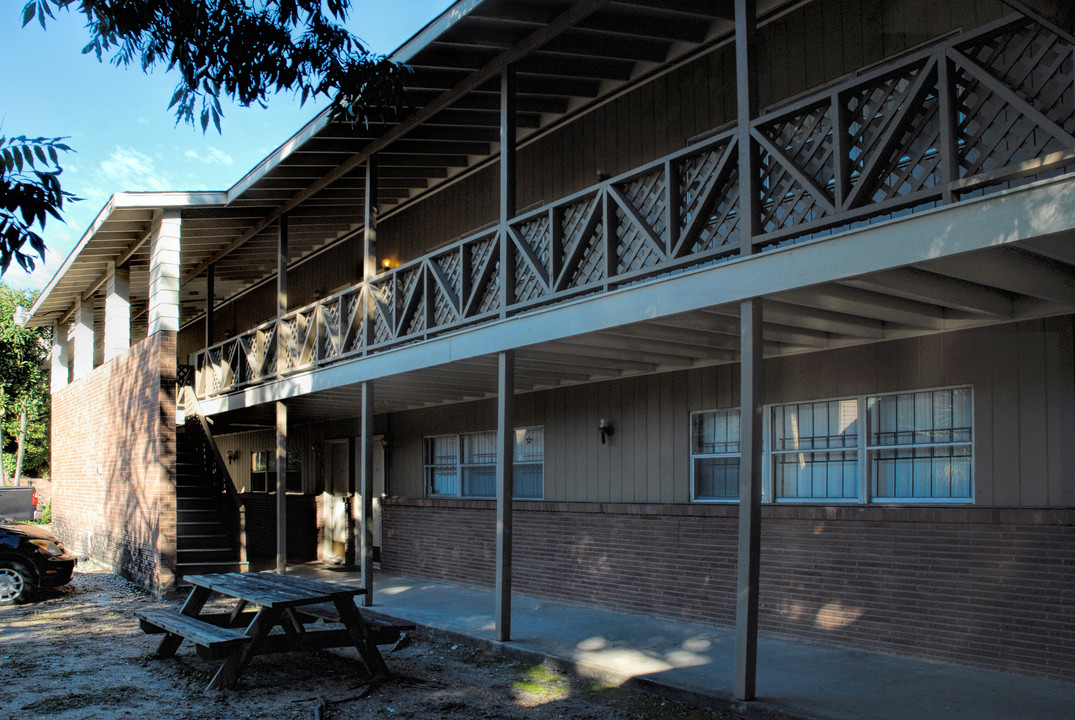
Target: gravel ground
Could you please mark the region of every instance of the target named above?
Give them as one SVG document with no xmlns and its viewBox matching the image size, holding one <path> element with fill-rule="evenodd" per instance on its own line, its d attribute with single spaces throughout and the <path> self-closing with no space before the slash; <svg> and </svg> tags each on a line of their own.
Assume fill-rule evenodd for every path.
<svg viewBox="0 0 1075 720">
<path fill-rule="evenodd" d="M 634 691 L 510 661 L 461 645 L 445 644 L 421 635 L 409 635 L 393 650 L 382 648 L 394 678 L 375 685 L 366 684 L 354 649 L 257 657 L 243 673 L 238 690 L 206 693 L 204 689 L 217 665 L 200 659 L 186 644 L 173 659 L 155 659 L 154 652 L 160 637 L 142 634 L 133 613 L 139 609 L 169 605 L 89 563 L 81 563 L 70 585 L 43 593 L 26 605 L 0 608 L 0 666 L 3 682 L 0 698 L 0 720 L 62 719 L 171 718 L 195 720 L 244 718 L 432 718 L 451 720 L 546 718 L 720 720 L 722 716 Z"/>
</svg>

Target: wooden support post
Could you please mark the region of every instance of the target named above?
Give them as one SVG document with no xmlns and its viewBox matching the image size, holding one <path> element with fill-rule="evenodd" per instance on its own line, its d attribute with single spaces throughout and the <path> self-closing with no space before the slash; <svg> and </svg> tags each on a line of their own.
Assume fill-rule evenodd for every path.
<svg viewBox="0 0 1075 720">
<path fill-rule="evenodd" d="M 374 458 L 374 386 L 372 381 L 362 382 L 361 417 L 361 459 L 359 524 L 358 533 L 360 545 L 362 585 L 366 591 L 361 603 L 367 607 L 373 604 L 373 494 Z"/>
<path fill-rule="evenodd" d="M 762 459 L 763 367 L 762 303 L 759 298 L 741 303 L 741 321 L 740 408 L 741 418 L 740 441 L 738 555 L 734 692 L 738 700 L 754 700 L 757 657 L 758 599 L 760 568 L 760 520 Z"/>
<path fill-rule="evenodd" d="M 508 307 L 514 300 L 514 262 L 513 243 L 507 231 L 507 224 L 515 216 L 517 209 L 516 139 L 517 135 L 516 106 L 516 71 L 514 65 L 508 64 L 501 73 L 500 116 L 499 208 L 501 266 L 500 270 L 502 275 L 500 311 L 502 316 L 506 315 Z"/>
<path fill-rule="evenodd" d="M 277 513 L 276 524 L 277 537 L 276 572 L 281 573 L 286 573 L 287 551 L 287 504 L 286 499 L 287 459 L 287 439 L 288 431 L 287 408 L 284 402 L 278 400 L 275 404 L 276 414 L 276 506 Z"/>
<path fill-rule="evenodd" d="M 940 169 L 944 189 L 942 195 L 942 202 L 947 205 L 958 200 L 951 187 L 959 177 L 959 165 L 957 107 L 955 83 L 952 63 L 945 52 L 942 50 L 937 53 L 938 93 L 938 113 L 940 117 Z"/>
<path fill-rule="evenodd" d="M 496 640 L 503 642 L 510 640 L 511 624 L 511 584 L 513 519 L 512 515 L 513 487 L 514 425 L 514 350 L 499 352 L 498 366 L 497 445 L 496 476 L 497 525 L 496 554 L 496 593 L 495 626 Z"/>
<path fill-rule="evenodd" d="M 741 302 L 740 337 L 740 407 L 741 417 L 739 487 L 740 492 L 736 620 L 733 691 L 738 700 L 754 700 L 757 662 L 758 603 L 762 440 L 763 357 L 762 304 L 760 297 Z M 754 0 L 735 0 L 735 30 L 740 203 L 741 256 L 746 256 L 754 253 L 753 239 L 760 233 L 759 191 L 756 155 L 749 128 L 759 111 L 756 54 L 756 10 Z"/>
<path fill-rule="evenodd" d="M 280 217 L 278 227 L 277 287 L 276 310 L 276 334 L 275 341 L 277 346 L 275 374 L 279 378 L 288 365 L 284 358 L 289 357 L 291 350 L 289 343 L 295 339 L 285 332 L 282 320 L 288 309 L 287 265 L 288 261 L 288 217 L 286 213 Z"/>
<path fill-rule="evenodd" d="M 207 269 L 207 291 L 205 315 L 205 347 L 212 346 L 215 334 L 214 310 L 215 296 L 215 265 L 210 265 Z"/>
<path fill-rule="evenodd" d="M 371 155 L 366 164 L 363 254 L 363 278 L 366 283 L 366 311 L 363 326 L 363 346 L 367 348 L 373 342 L 376 307 L 372 293 L 371 282 L 378 274 L 377 241 L 377 195 L 378 173 L 377 155 Z"/>
<path fill-rule="evenodd" d="M 754 142 L 751 138 L 751 123 L 758 115 L 759 110 L 756 56 L 756 10 L 754 0 L 735 0 L 735 44 L 737 99 L 737 137 L 739 162 L 740 254 L 744 256 L 753 254 L 753 237 L 759 234 L 760 226 L 758 175 Z"/>
</svg>

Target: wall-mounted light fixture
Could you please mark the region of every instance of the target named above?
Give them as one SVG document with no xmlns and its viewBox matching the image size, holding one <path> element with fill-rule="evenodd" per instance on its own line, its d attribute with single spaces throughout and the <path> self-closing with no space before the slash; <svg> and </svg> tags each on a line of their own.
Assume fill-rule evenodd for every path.
<svg viewBox="0 0 1075 720">
<path fill-rule="evenodd" d="M 386 271 L 396 267 L 400 264 L 399 263 L 389 258 L 385 258 L 381 260 L 381 266 L 382 270 Z"/>
<path fill-rule="evenodd" d="M 601 443 L 605 445 L 606 438 L 614 434 L 614 428 L 610 422 L 603 418 L 600 419 L 598 427 L 601 439 Z"/>
<path fill-rule="evenodd" d="M 229 450 L 226 454 L 226 460 L 229 465 L 234 463 L 237 458 L 238 458 L 239 454 L 236 450 Z"/>
</svg>

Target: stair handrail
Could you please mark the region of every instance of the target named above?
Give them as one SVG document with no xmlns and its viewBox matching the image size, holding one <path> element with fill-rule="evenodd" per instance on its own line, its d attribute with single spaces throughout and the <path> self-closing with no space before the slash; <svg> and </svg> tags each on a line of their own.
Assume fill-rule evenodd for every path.
<svg viewBox="0 0 1075 720">
<path fill-rule="evenodd" d="M 209 449 L 214 466 L 214 478 L 219 477 L 216 488 L 222 503 L 230 541 L 238 549 L 240 562 L 246 562 L 247 556 L 245 522 L 245 508 L 214 437 L 208 420 L 202 411 L 192 383 L 193 375 L 189 370 L 190 366 L 181 366 L 181 370 L 178 374 L 178 383 L 186 418 L 196 417 L 205 444 Z"/>
</svg>

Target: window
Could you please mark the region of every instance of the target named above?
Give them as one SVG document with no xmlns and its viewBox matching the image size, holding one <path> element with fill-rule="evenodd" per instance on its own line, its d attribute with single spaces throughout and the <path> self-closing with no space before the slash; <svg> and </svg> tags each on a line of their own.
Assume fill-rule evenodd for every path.
<svg viewBox="0 0 1075 720">
<path fill-rule="evenodd" d="M 863 396 L 856 398 L 772 406 L 768 417 L 770 489 L 776 501 L 897 502 L 968 502 L 973 500 L 972 465 L 973 434 L 972 388 L 965 387 Z"/>
<path fill-rule="evenodd" d="M 771 410 L 770 432 L 771 442 L 770 450 L 774 497 L 780 500 L 827 500 L 850 501 L 859 499 L 858 452 L 858 402 L 852 399 L 775 406 Z"/>
<path fill-rule="evenodd" d="M 972 396 L 969 387 L 869 397 L 867 401 L 869 470 L 871 478 L 871 498 L 881 501 L 972 500 Z"/>
<path fill-rule="evenodd" d="M 425 461 L 426 495 L 433 497 L 495 497 L 496 439 L 495 431 L 427 437 L 425 441 Z M 543 495 L 543 427 L 515 429 L 513 461 L 514 473 L 514 497 L 518 499 L 541 499 Z"/>
<path fill-rule="evenodd" d="M 275 451 L 260 451 L 251 453 L 251 492 L 276 492 L 276 458 Z M 287 457 L 286 492 L 291 493 L 302 493 L 302 468 L 301 451 L 297 449 L 288 450 Z"/>
<path fill-rule="evenodd" d="M 973 391 L 968 386 L 775 405 L 767 408 L 764 433 L 766 458 L 762 502 L 973 502 Z M 738 501 L 739 437 L 740 410 L 708 410 L 691 414 L 691 496 L 694 501 Z"/>
<path fill-rule="evenodd" d="M 738 499 L 740 413 L 738 409 L 695 412 L 691 416 L 691 469 L 692 499 L 702 501 L 726 501 Z"/>
</svg>

